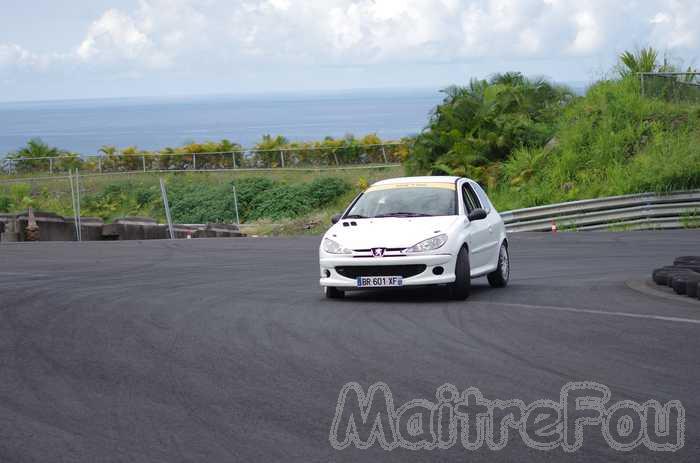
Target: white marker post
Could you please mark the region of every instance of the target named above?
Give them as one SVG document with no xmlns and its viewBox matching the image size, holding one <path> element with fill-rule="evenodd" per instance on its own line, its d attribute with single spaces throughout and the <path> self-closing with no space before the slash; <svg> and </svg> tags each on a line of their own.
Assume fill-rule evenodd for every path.
<svg viewBox="0 0 700 463">
<path fill-rule="evenodd" d="M 236 216 L 236 222 L 240 231 L 240 223 L 238 206 L 237 199 L 237 195 L 235 185 L 232 186 L 233 189 L 234 201 L 235 212 Z"/>
<path fill-rule="evenodd" d="M 172 240 L 176 239 L 175 238 L 174 232 L 168 200 L 167 196 L 167 192 L 165 184 L 163 178 L 160 178 L 160 185 L 165 212 L 169 230 L 170 238 Z"/>
</svg>

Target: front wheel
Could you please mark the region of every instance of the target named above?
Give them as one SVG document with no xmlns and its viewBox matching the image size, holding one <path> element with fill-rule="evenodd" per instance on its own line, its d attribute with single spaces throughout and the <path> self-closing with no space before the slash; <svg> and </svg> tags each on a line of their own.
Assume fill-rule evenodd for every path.
<svg viewBox="0 0 700 463">
<path fill-rule="evenodd" d="M 338 289 L 334 287 L 324 287 L 324 293 L 326 298 L 331 299 L 340 299 L 344 298 L 345 294 L 345 292 Z"/>
<path fill-rule="evenodd" d="M 450 284 L 449 288 L 450 298 L 457 300 L 464 300 L 469 297 L 471 285 L 471 278 L 469 256 L 469 252 L 464 246 L 459 252 L 456 262 L 455 273 L 455 282 Z"/>
<path fill-rule="evenodd" d="M 487 276 L 490 285 L 495 288 L 502 288 L 508 285 L 510 273 L 510 263 L 507 245 L 502 244 L 499 252 L 498 263 L 496 270 Z"/>
</svg>

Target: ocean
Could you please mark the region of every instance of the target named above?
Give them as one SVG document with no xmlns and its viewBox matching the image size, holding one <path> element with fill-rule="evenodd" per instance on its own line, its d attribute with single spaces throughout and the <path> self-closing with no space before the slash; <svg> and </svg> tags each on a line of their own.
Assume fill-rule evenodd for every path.
<svg viewBox="0 0 700 463">
<path fill-rule="evenodd" d="M 341 137 L 347 134 L 358 136 L 374 133 L 385 139 L 394 139 L 418 133 L 427 123 L 430 111 L 442 100 L 442 94 L 437 90 L 361 90 L 317 95 L 292 94 L 236 96 L 211 96 L 156 98 L 138 98 L 0 103 L 0 157 L 21 147 L 31 138 L 40 138 L 50 145 L 84 155 L 96 154 L 101 146 L 112 145 L 121 148 L 132 146 L 148 150 L 179 146 L 187 142 L 228 139 L 250 148 L 265 134 L 282 135 L 293 141 L 320 140 L 327 136 Z"/>
</svg>

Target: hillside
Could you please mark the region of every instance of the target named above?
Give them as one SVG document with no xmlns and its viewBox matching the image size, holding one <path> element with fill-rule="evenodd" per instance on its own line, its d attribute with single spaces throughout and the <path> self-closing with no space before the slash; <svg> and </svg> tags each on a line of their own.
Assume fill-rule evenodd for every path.
<svg viewBox="0 0 700 463">
<path fill-rule="evenodd" d="M 410 174 L 449 174 L 470 176 L 484 185 L 500 211 L 573 200 L 649 191 L 659 192 L 700 187 L 700 105 L 692 98 L 674 98 L 670 101 L 662 95 L 643 96 L 637 75 L 595 83 L 582 97 L 542 80 L 530 80 L 517 73 L 496 76 L 489 81 L 472 81 L 468 86 L 448 89 L 443 103 L 436 108 L 427 128 L 417 139 L 406 162 Z"/>
<path fill-rule="evenodd" d="M 501 178 L 491 193 L 501 210 L 533 206 L 556 202 L 649 191 L 659 192 L 700 187 L 700 105 L 691 103 L 677 103 L 641 96 L 638 81 L 631 79 L 596 83 L 583 97 L 572 102 L 564 111 L 554 135 L 544 147 L 518 149 L 498 167 Z"/>
</svg>

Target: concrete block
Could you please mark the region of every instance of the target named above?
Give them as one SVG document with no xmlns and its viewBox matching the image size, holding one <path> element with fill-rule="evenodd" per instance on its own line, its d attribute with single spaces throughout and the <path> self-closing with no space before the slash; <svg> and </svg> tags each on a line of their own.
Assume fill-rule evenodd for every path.
<svg viewBox="0 0 700 463">
<path fill-rule="evenodd" d="M 212 223 L 206 225 L 206 233 L 209 235 L 213 234 L 213 237 L 240 237 L 245 235 L 241 233 L 239 227 L 233 224 L 210 224 Z"/>
<path fill-rule="evenodd" d="M 12 214 L 2 213 L 0 216 L 0 221 L 4 225 L 4 229 L 2 233 L 0 233 L 0 241 L 8 241 L 6 242 L 18 241 L 18 234 L 16 230 L 16 215 Z"/>
<path fill-rule="evenodd" d="M 103 239 L 102 234 L 104 223 L 101 218 L 91 217 L 81 217 L 81 233 L 83 241 L 99 241 Z M 75 233 L 74 218 L 70 217 L 71 218 L 65 218 L 65 220 L 72 230 L 73 240 L 75 240 Z"/>
<path fill-rule="evenodd" d="M 74 231 L 71 224 L 66 223 L 65 219 L 57 214 L 38 211 L 34 213 L 39 230 L 40 241 L 70 241 L 74 240 Z M 28 213 L 23 213 L 16 216 L 16 229 L 19 241 L 24 241 L 25 231 L 28 221 Z"/>
<path fill-rule="evenodd" d="M 139 217 L 128 217 L 117 219 L 111 224 L 107 224 L 102 227 L 102 238 L 108 240 L 136 240 L 159 239 L 168 239 L 167 226 L 159 225 L 154 219 Z"/>
</svg>

